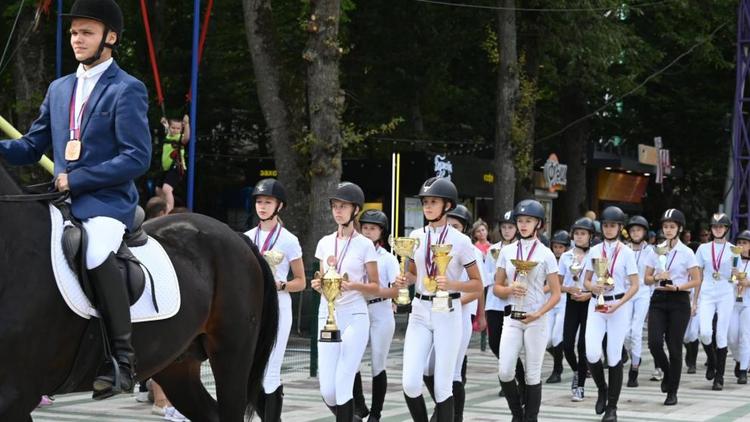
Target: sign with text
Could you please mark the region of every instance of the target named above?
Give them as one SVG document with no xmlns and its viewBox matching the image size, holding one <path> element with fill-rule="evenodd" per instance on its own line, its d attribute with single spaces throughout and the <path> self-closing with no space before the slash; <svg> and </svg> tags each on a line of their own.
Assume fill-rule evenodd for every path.
<svg viewBox="0 0 750 422">
<path fill-rule="evenodd" d="M 543 171 L 544 181 L 550 192 L 554 192 L 561 189 L 562 187 L 567 185 L 567 165 L 559 163 L 557 156 L 553 152 L 544 164 Z"/>
</svg>

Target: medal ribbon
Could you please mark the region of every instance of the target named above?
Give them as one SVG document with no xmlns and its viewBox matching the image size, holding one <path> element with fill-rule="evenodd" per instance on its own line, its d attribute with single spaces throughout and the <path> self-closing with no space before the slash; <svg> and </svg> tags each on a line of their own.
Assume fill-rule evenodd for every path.
<svg viewBox="0 0 750 422">
<path fill-rule="evenodd" d="M 356 235 L 356 231 L 353 231 L 349 237 L 342 251 L 341 257 L 338 256 L 338 232 L 335 238 L 335 246 L 334 255 L 336 259 L 336 263 L 335 267 L 337 272 L 340 274 L 343 261 L 348 251 L 349 246 L 352 238 Z"/>
<path fill-rule="evenodd" d="M 525 260 L 525 261 L 529 261 L 535 250 L 539 240 L 535 240 L 530 249 Z M 516 255 L 518 260 L 523 260 L 523 257 L 521 241 L 519 239 L 517 247 L 517 253 Z M 514 281 L 516 281 L 518 275 L 517 270 L 514 274 Z"/>
<path fill-rule="evenodd" d="M 75 112 L 75 105 L 77 90 L 77 79 L 73 88 L 73 94 L 71 98 L 70 106 L 69 111 L 69 120 L 70 140 L 80 140 L 80 124 L 87 104 L 88 96 L 83 102 L 80 111 L 76 119 Z"/>
<path fill-rule="evenodd" d="M 609 276 L 612 277 L 614 273 L 614 268 L 620 252 L 620 243 L 618 242 L 615 247 L 615 250 L 613 254 L 613 259 L 611 265 L 610 264 Z M 602 244 L 602 256 L 605 260 L 607 257 L 605 244 Z"/>
<path fill-rule="evenodd" d="M 673 263 L 676 256 L 677 250 L 675 249 L 673 253 L 672 257 L 668 264 L 666 268 L 666 271 L 669 271 Z"/>
<path fill-rule="evenodd" d="M 267 236 L 260 250 L 261 255 L 268 250 L 272 250 L 279 237 L 281 232 L 281 225 L 278 223 L 276 223 Z M 260 225 L 258 225 L 255 236 L 255 242 L 256 246 L 259 245 L 260 235 L 261 229 Z M 275 239 L 273 239 L 273 243 L 269 243 L 273 237 L 275 233 Z"/>
<path fill-rule="evenodd" d="M 723 247 L 717 260 L 715 252 L 715 242 L 711 242 L 712 261 L 712 265 L 715 273 L 718 273 L 721 262 L 726 246 L 727 242 L 724 242 Z"/>
<path fill-rule="evenodd" d="M 434 277 L 437 269 L 435 264 L 432 260 L 431 239 L 431 230 L 427 230 L 427 242 L 425 254 L 425 265 L 427 272 L 427 276 Z M 436 244 L 442 244 L 447 236 L 447 231 L 448 225 L 446 224 L 443 229 L 439 236 Z"/>
</svg>

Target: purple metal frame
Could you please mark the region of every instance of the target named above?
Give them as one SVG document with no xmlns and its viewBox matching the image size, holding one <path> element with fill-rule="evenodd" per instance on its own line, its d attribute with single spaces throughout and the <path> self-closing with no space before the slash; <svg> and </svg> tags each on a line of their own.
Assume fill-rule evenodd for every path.
<svg viewBox="0 0 750 422">
<path fill-rule="evenodd" d="M 750 98 L 745 88 L 750 88 L 750 30 L 750 0 L 741 0 L 738 9 L 737 38 L 736 86 L 733 117 L 733 128 L 732 132 L 733 172 L 732 190 L 733 194 L 732 209 L 732 236 L 736 235 L 740 229 L 750 228 L 750 139 L 748 130 L 750 126 Z"/>
</svg>

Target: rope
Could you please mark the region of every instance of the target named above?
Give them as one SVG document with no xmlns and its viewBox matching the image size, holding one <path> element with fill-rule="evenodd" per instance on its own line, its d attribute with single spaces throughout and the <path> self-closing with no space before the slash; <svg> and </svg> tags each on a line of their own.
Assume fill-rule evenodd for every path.
<svg viewBox="0 0 750 422">
<path fill-rule="evenodd" d="M 162 89 L 160 76 L 152 37 L 147 8 L 145 0 L 140 0 L 141 15 L 142 15 L 149 53 L 150 62 L 157 92 L 157 103 L 161 108 L 163 116 L 166 116 L 164 105 L 164 97 Z"/>
<path fill-rule="evenodd" d="M 2 65 L 5 60 L 6 55 L 12 39 L 18 22 L 26 0 L 22 0 L 17 13 L 12 27 L 7 41 L 3 50 L 2 56 L 0 56 L 0 68 L 2 68 Z"/>
</svg>

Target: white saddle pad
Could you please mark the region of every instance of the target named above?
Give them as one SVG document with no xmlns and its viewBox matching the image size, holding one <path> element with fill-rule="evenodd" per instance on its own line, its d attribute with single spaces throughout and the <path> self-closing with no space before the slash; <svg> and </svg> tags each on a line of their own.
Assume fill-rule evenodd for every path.
<svg viewBox="0 0 750 422">
<path fill-rule="evenodd" d="M 129 248 L 132 253 L 148 270 L 154 278 L 155 297 L 159 308 L 159 312 L 154 308 L 152 297 L 152 287 L 148 276 L 148 272 L 144 271 L 146 279 L 144 293 L 130 309 L 132 322 L 154 321 L 170 318 L 178 312 L 181 302 L 179 287 L 176 273 L 169 257 L 161 245 L 154 239 L 149 236 L 147 242 L 144 246 Z M 61 241 L 64 225 L 61 213 L 55 206 L 50 205 L 51 229 L 51 261 L 57 285 L 65 301 L 74 313 L 84 318 L 98 317 L 98 313 L 89 301 L 82 289 L 76 274 L 72 271 L 65 258 L 62 247 Z"/>
</svg>

